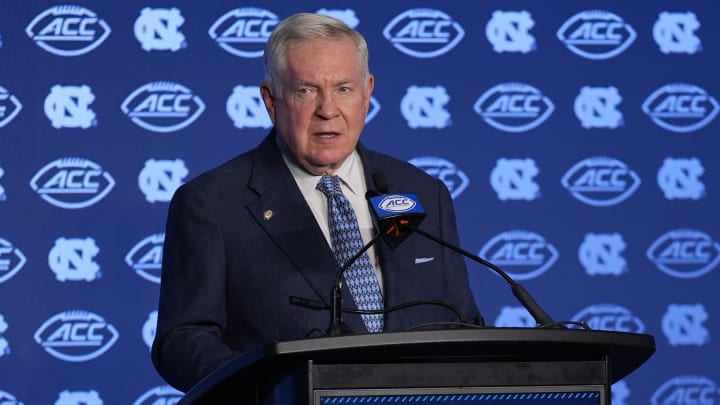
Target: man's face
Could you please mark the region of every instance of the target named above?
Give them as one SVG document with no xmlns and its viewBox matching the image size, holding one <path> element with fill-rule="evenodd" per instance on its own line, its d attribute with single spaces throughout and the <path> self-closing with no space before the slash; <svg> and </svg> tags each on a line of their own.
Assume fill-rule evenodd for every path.
<svg viewBox="0 0 720 405">
<path fill-rule="evenodd" d="M 363 76 L 356 47 L 350 38 L 329 40 L 297 40 L 289 43 L 286 54 L 287 70 L 281 78 L 282 97 L 273 97 L 273 89 L 264 82 L 261 91 L 265 105 L 283 145 L 302 167 L 309 172 L 317 175 L 334 172 L 354 150 L 363 129 L 374 84 L 374 79 L 371 75 L 365 84 Z"/>
</svg>

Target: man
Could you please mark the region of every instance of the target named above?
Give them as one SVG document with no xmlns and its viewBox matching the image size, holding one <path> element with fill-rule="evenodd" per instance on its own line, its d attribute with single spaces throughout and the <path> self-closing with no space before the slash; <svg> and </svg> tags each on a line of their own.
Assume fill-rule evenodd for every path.
<svg viewBox="0 0 720 405">
<path fill-rule="evenodd" d="M 375 233 L 365 191 L 374 189 L 372 174 L 384 173 L 391 193 L 416 193 L 428 215 L 420 227 L 455 244 L 458 240 L 452 202 L 444 184 L 407 163 L 366 149 L 357 143 L 364 126 L 375 79 L 369 72 L 367 45 L 361 35 L 334 18 L 313 14 L 298 14 L 277 25 L 265 49 L 266 78 L 260 91 L 275 128 L 258 147 L 187 183 L 176 192 L 169 210 L 165 242 L 157 334 L 152 351 L 153 362 L 161 375 L 172 385 L 184 391 L 225 362 L 255 346 L 272 341 L 303 339 L 327 328 L 331 320 L 328 311 L 314 311 L 290 303 L 289 296 L 302 297 L 330 304 L 330 290 L 340 264 L 333 251 L 326 195 L 315 187 L 324 175 L 339 175 L 343 193 L 352 203 L 367 243 Z M 418 235 L 412 235 L 393 251 L 381 241 L 368 255 L 380 282 L 384 308 L 416 300 L 444 300 L 458 309 L 466 320 L 478 315 L 470 290 L 462 257 Z M 398 331 L 422 324 L 458 321 L 456 316 L 444 307 L 418 306 L 384 315 L 380 330 Z M 361 315 L 344 315 L 347 328 L 359 333 L 370 333 Z M 347 285 L 343 283 L 344 307 L 358 309 Z"/>
</svg>

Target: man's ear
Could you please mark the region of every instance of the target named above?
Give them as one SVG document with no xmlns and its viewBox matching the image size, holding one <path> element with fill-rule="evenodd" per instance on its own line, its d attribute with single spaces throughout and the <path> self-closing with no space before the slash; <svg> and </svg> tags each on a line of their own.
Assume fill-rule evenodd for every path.
<svg viewBox="0 0 720 405">
<path fill-rule="evenodd" d="M 260 88 L 260 92 L 267 111 L 271 120 L 274 125 L 275 123 L 275 99 L 273 91 L 271 86 L 266 82 L 263 82 Z"/>
</svg>

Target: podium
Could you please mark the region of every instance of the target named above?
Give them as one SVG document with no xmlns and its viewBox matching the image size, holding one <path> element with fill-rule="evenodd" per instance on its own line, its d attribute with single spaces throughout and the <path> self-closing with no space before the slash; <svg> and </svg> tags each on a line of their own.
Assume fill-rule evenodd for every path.
<svg viewBox="0 0 720 405">
<path fill-rule="evenodd" d="M 230 361 L 201 381 L 186 394 L 179 404 L 281 404 L 285 405 L 366 404 L 424 401 L 434 405 L 467 405 L 502 401 L 502 405 L 516 405 L 507 401 L 520 401 L 524 404 L 610 405 L 610 385 L 628 375 L 645 362 L 655 351 L 654 338 L 649 335 L 632 333 L 555 328 L 488 328 L 480 329 L 394 332 L 326 337 L 271 343 L 257 347 Z"/>
</svg>

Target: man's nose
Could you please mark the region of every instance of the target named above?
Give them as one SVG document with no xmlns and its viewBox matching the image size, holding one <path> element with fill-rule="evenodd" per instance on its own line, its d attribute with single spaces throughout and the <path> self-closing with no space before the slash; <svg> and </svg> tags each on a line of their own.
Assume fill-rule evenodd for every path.
<svg viewBox="0 0 720 405">
<path fill-rule="evenodd" d="M 316 115 L 324 119 L 328 119 L 333 118 L 339 115 L 339 109 L 336 100 L 335 96 L 332 92 L 328 91 L 329 92 L 323 92 L 319 95 L 318 99 L 318 103 L 316 111 Z"/>
</svg>

